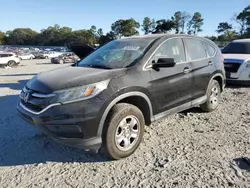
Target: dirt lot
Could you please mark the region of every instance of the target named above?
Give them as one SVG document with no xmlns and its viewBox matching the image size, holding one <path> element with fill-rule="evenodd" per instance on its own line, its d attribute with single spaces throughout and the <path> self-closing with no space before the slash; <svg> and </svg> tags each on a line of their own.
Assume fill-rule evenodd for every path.
<svg viewBox="0 0 250 188">
<path fill-rule="evenodd" d="M 105 157 L 73 148 L 62 146 L 52 141 L 38 132 L 19 118 L 16 111 L 16 103 L 19 92 L 28 80 L 36 73 L 68 65 L 52 65 L 46 60 L 34 60 L 30 61 L 22 61 L 20 67 L 8 69 L 0 68 L 0 187 L 88 187 L 208 187 L 250 187 L 250 102 L 250 88 L 229 86 L 223 94 L 223 100 L 219 108 L 214 113 L 201 113 L 197 108 L 181 113 L 173 115 L 146 128 L 143 142 L 135 154 L 127 159 L 109 162 Z"/>
</svg>

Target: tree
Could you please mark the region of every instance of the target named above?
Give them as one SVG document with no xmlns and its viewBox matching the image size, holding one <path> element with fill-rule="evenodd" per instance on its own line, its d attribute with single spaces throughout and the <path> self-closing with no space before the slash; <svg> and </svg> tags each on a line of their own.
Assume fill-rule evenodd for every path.
<svg viewBox="0 0 250 188">
<path fill-rule="evenodd" d="M 132 18 L 124 20 L 122 19 L 118 20 L 112 24 L 111 28 L 117 39 L 123 36 L 125 37 L 135 35 L 139 35 L 139 32 L 137 30 L 140 26 L 141 25 Z"/>
<path fill-rule="evenodd" d="M 94 34 L 96 34 L 97 31 L 95 30 L 97 29 L 96 26 L 92 25 L 90 29 L 90 31 Z"/>
<path fill-rule="evenodd" d="M 152 32 L 152 22 L 150 18 L 149 17 L 145 17 L 143 21 L 142 28 L 142 32 L 143 30 L 146 35 Z"/>
<path fill-rule="evenodd" d="M 213 41 L 216 41 L 217 39 L 217 37 L 215 36 L 206 36 L 205 38 L 209 39 Z"/>
<path fill-rule="evenodd" d="M 180 25 L 181 29 L 181 33 L 184 34 L 185 32 L 185 27 L 191 18 L 191 15 L 187 12 L 182 12 L 181 15 L 181 19 L 180 23 L 181 21 Z"/>
<path fill-rule="evenodd" d="M 226 22 L 222 22 L 220 23 L 219 24 L 217 30 L 216 30 L 218 34 L 222 33 L 226 33 L 228 30 L 232 30 L 232 25 Z"/>
<path fill-rule="evenodd" d="M 103 35 L 103 31 L 102 28 L 99 28 L 97 32 L 98 35 L 101 36 Z"/>
<path fill-rule="evenodd" d="M 194 14 L 192 18 L 187 24 L 188 30 L 188 34 L 195 34 L 193 35 L 197 34 L 203 30 L 201 28 L 204 23 L 203 24 L 204 19 L 203 19 L 201 14 L 198 12 L 197 12 L 195 13 Z"/>
<path fill-rule="evenodd" d="M 233 29 L 232 25 L 226 22 L 223 22 L 219 23 L 217 30 L 216 30 L 218 34 L 221 34 L 222 32 L 221 38 L 223 38 L 223 40 L 230 41 L 234 39 L 236 35 L 236 32 L 231 29 Z"/>
<path fill-rule="evenodd" d="M 99 44 L 102 45 L 103 45 L 111 41 L 116 39 L 116 38 L 115 34 L 111 31 L 105 35 L 100 36 L 99 40 Z"/>
<path fill-rule="evenodd" d="M 174 26 L 175 32 L 177 35 L 180 31 L 180 29 L 182 25 L 182 14 L 179 10 L 177 13 L 176 11 L 174 15 L 171 19 L 175 25 Z"/>
<path fill-rule="evenodd" d="M 6 39 L 6 37 L 5 33 L 4 33 L 0 31 L 0 45 L 4 44 Z"/>
<path fill-rule="evenodd" d="M 243 35 L 247 33 L 248 28 L 250 28 L 250 5 L 248 6 L 241 12 L 237 15 L 237 14 L 234 15 L 232 19 L 234 21 L 240 26 L 239 32 L 241 37 L 243 37 Z"/>
<path fill-rule="evenodd" d="M 156 21 L 156 25 L 155 30 L 153 33 L 166 33 L 172 30 L 173 28 L 174 30 L 175 24 L 172 20 L 167 20 L 164 19 Z"/>
<path fill-rule="evenodd" d="M 12 31 L 10 31 L 6 32 L 7 35 L 6 39 L 8 44 L 26 45 L 34 45 L 36 40 L 36 38 L 38 34 L 37 32 L 32 30 L 29 28 L 17 28 Z"/>
</svg>

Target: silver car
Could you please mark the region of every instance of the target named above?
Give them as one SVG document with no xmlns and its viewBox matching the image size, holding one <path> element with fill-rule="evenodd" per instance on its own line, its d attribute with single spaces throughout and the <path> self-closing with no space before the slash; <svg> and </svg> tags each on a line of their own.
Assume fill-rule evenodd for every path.
<svg viewBox="0 0 250 188">
<path fill-rule="evenodd" d="M 227 83 L 232 83 L 239 84 L 250 85 L 250 39 L 238 39 L 240 40 L 235 40 L 229 43 L 222 51 L 224 58 L 224 66 L 226 71 Z"/>
</svg>

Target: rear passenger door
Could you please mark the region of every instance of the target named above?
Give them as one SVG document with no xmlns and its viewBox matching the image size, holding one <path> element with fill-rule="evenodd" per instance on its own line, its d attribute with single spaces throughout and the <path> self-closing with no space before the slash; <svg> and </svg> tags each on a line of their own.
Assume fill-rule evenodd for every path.
<svg viewBox="0 0 250 188">
<path fill-rule="evenodd" d="M 193 81 L 192 83 L 193 97 L 192 95 L 193 100 L 202 97 L 206 95 L 207 86 L 209 82 L 211 77 L 211 73 L 213 72 L 213 65 L 212 58 L 207 56 L 207 51 L 205 45 L 205 44 L 202 40 L 195 38 L 185 38 L 184 41 L 186 47 L 187 55 L 187 59 L 190 63 L 191 65 Z"/>
<path fill-rule="evenodd" d="M 3 64 L 7 64 L 8 60 L 8 54 L 0 54 L 0 63 Z"/>
<path fill-rule="evenodd" d="M 160 58 L 174 58 L 177 64 L 173 67 L 161 68 L 157 71 L 153 69 L 150 70 L 151 74 L 150 90 L 152 94 L 156 100 L 158 108 L 158 113 L 165 111 L 184 104 L 188 104 L 191 100 L 192 95 L 191 84 L 192 81 L 190 63 L 186 61 L 185 51 L 182 38 L 171 38 L 173 39 L 168 39 L 157 49 L 150 62 L 156 62 Z"/>
</svg>

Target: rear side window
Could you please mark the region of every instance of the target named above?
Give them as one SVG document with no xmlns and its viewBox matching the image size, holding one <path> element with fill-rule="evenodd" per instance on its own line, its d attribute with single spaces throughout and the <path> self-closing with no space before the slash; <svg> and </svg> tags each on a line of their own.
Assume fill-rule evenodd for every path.
<svg viewBox="0 0 250 188">
<path fill-rule="evenodd" d="M 186 61 L 185 53 L 183 44 L 182 39 L 178 38 L 172 38 L 174 39 L 170 39 L 163 43 L 157 51 L 156 50 L 155 56 L 159 57 L 163 56 L 165 57 L 174 58 L 176 62 L 182 62 Z"/>
<path fill-rule="evenodd" d="M 204 44 L 207 50 L 209 57 L 213 57 L 215 55 L 216 49 L 211 45 L 205 42 Z"/>
<path fill-rule="evenodd" d="M 1 54 L 0 56 L 3 57 L 9 57 L 9 54 Z"/>
<path fill-rule="evenodd" d="M 185 42 L 187 50 L 188 60 L 197 60 L 207 58 L 206 52 L 205 48 L 201 40 L 191 38 L 187 38 L 186 40 L 185 38 Z"/>
</svg>

